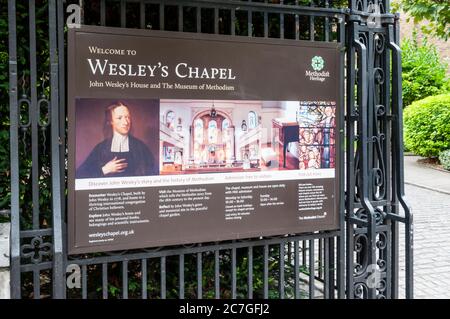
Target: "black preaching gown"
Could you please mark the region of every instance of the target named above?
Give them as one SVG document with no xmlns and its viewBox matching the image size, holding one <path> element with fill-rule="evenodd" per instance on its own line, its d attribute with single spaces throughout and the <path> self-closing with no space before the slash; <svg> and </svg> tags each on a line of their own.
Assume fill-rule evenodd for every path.
<svg viewBox="0 0 450 319">
<path fill-rule="evenodd" d="M 76 178 L 89 178 L 112 177 L 141 176 L 159 175 L 159 167 L 157 162 L 155 162 L 154 157 L 151 153 L 148 148 L 143 142 L 128 134 L 129 144 L 129 152 L 111 152 L 111 148 L 112 138 L 104 140 L 104 141 L 96 145 L 87 158 L 76 171 Z M 103 166 L 115 157 L 118 159 L 125 159 L 128 166 L 120 173 L 112 173 L 104 175 L 102 171 Z"/>
</svg>

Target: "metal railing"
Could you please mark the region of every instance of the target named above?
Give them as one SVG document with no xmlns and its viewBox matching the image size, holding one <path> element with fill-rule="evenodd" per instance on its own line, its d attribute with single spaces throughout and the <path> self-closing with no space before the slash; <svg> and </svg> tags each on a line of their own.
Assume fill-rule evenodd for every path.
<svg viewBox="0 0 450 319">
<path fill-rule="evenodd" d="M 339 132 L 343 146 L 338 154 L 341 186 L 337 193 L 340 197 L 340 231 L 288 235 L 276 237 L 121 252 L 68 256 L 66 252 L 66 90 L 65 46 L 67 7 L 80 1 L 44 0 L 8 0 L 9 55 L 10 159 L 11 164 L 12 294 L 14 298 L 331 298 L 398 298 L 398 228 L 401 223 L 406 227 L 407 297 L 412 297 L 412 218 L 403 199 L 403 175 L 401 145 L 401 66 L 398 45 L 398 22 L 389 11 L 389 0 L 351 0 L 347 6 L 341 1 L 234 1 L 200 0 L 193 1 L 112 0 L 82 1 L 81 23 L 95 25 L 283 39 L 288 40 L 338 42 L 346 49 L 341 52 L 341 68 L 346 70 L 346 78 L 341 80 L 341 91 L 346 93 L 346 100 L 337 101 L 340 108 L 338 120 L 346 129 Z M 369 3 L 378 5 L 380 12 L 373 27 Z M 380 273 L 381 285 L 372 286 L 367 282 L 376 271 Z"/>
</svg>

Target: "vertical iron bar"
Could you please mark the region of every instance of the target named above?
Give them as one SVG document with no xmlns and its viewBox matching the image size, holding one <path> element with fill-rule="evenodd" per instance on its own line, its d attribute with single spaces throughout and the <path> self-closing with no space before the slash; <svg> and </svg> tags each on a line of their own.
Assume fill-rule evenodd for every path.
<svg viewBox="0 0 450 319">
<path fill-rule="evenodd" d="M 141 29 L 145 29 L 146 28 L 145 23 L 146 19 L 145 4 L 143 0 L 141 0 L 140 3 L 140 27 Z"/>
<path fill-rule="evenodd" d="M 287 247 L 288 248 L 287 253 L 287 263 L 290 265 L 292 265 L 292 248 L 294 243 L 293 242 L 289 242 Z"/>
<path fill-rule="evenodd" d="M 314 299 L 315 289 L 315 278 L 314 259 L 314 239 L 310 240 L 309 241 L 309 297 L 310 299 Z"/>
<path fill-rule="evenodd" d="M 219 34 L 219 8 L 215 7 L 214 10 L 214 34 Z"/>
<path fill-rule="evenodd" d="M 232 276 L 232 280 L 231 284 L 232 288 L 232 299 L 236 299 L 236 248 L 232 248 L 231 264 Z"/>
<path fill-rule="evenodd" d="M 160 269 L 161 281 L 161 299 L 166 299 L 166 257 L 164 256 L 162 256 L 160 260 L 160 265 L 161 265 Z"/>
<path fill-rule="evenodd" d="M 180 3 L 180 5 L 178 5 L 178 30 L 179 32 L 183 32 L 184 30 L 183 31 L 184 18 L 183 7 Z"/>
<path fill-rule="evenodd" d="M 252 10 L 249 9 L 247 12 L 247 19 L 248 19 L 247 23 L 248 33 L 248 37 L 252 37 L 253 36 L 252 23 Z"/>
<path fill-rule="evenodd" d="M 165 21 L 164 5 L 165 4 L 161 3 L 159 5 L 159 16 L 160 30 L 164 30 L 165 29 L 164 24 L 165 26 L 164 19 Z"/>
<path fill-rule="evenodd" d="M 107 263 L 103 263 L 102 266 L 102 293 L 103 299 L 108 299 L 108 267 Z"/>
<path fill-rule="evenodd" d="M 300 298 L 299 283 L 299 269 L 300 265 L 299 256 L 299 241 L 295 241 L 294 246 L 294 269 L 294 273 L 295 279 L 294 277 L 294 282 L 295 288 L 294 286 L 295 299 L 299 299 Z"/>
<path fill-rule="evenodd" d="M 100 5 L 100 22 L 101 26 L 105 26 L 106 24 L 106 5 L 105 1 L 107 0 L 101 0 Z"/>
<path fill-rule="evenodd" d="M 295 16 L 295 40 L 299 40 L 300 38 L 300 27 L 299 16 L 297 13 Z"/>
<path fill-rule="evenodd" d="M 215 250 L 215 291 L 215 297 L 216 299 L 220 299 L 220 267 L 219 250 Z"/>
<path fill-rule="evenodd" d="M 347 226 L 347 243 L 346 247 L 347 251 L 346 257 L 347 261 L 346 270 L 346 288 L 347 296 L 345 296 L 349 299 L 354 299 L 354 289 L 353 285 L 354 281 L 353 275 L 354 267 L 354 258 L 353 254 L 354 244 L 354 231 L 353 226 L 354 225 L 349 222 Z"/>
<path fill-rule="evenodd" d="M 121 24 L 121 28 L 126 28 L 126 0 L 120 0 L 120 14 Z"/>
<path fill-rule="evenodd" d="M 284 260 L 285 254 L 285 246 L 284 248 L 285 243 L 280 243 L 279 252 L 279 298 L 284 300 L 285 296 L 285 290 L 284 286 L 285 284 L 285 273 L 284 275 L 285 268 L 285 264 Z"/>
<path fill-rule="evenodd" d="M 335 272 L 338 280 L 337 288 L 338 286 L 338 298 L 342 300 L 345 296 L 344 286 L 342 287 L 342 293 L 339 286 L 340 282 L 344 285 L 344 278 L 339 279 L 341 275 L 339 273 L 341 269 L 344 273 L 344 268 L 339 262 L 335 262 L 335 239 L 330 237 L 329 242 L 329 259 L 328 257 L 329 265 L 329 285 L 330 299 L 335 299 Z M 337 244 L 338 254 L 341 247 L 339 245 L 339 241 L 344 243 L 344 237 L 337 237 Z M 337 265 L 337 270 L 335 269 Z M 343 254 L 343 249 L 342 252 Z"/>
<path fill-rule="evenodd" d="M 375 126 L 376 125 L 374 113 L 375 109 L 375 102 L 374 97 L 375 89 L 374 76 L 376 60 L 376 55 L 374 51 L 374 32 L 368 31 L 367 52 L 367 64 L 368 62 L 367 69 L 368 80 L 367 83 L 367 123 L 367 136 L 369 139 L 367 142 L 367 151 L 368 161 L 367 176 L 370 180 L 372 176 L 372 169 L 374 166 L 374 143 L 372 139 L 376 131 Z M 367 195 L 369 201 L 374 199 L 374 186 L 372 182 L 368 182 L 367 189 Z"/>
<path fill-rule="evenodd" d="M 148 280 L 147 269 L 147 259 L 143 258 L 141 261 L 141 274 L 142 272 L 141 281 L 141 293 L 142 299 L 146 299 L 148 298 L 147 285 Z"/>
<path fill-rule="evenodd" d="M 234 36 L 235 34 L 235 29 L 236 17 L 235 8 L 232 8 L 231 11 L 231 35 Z"/>
<path fill-rule="evenodd" d="M 320 238 L 318 240 L 318 276 L 321 280 L 323 277 L 323 273 L 322 269 L 323 265 L 323 240 L 324 239 Z"/>
<path fill-rule="evenodd" d="M 38 121 L 37 116 L 38 112 L 37 99 L 37 79 L 36 72 L 37 74 L 36 59 L 36 25 L 35 4 L 35 0 L 29 0 L 29 39 L 30 77 L 31 104 L 30 106 L 31 116 L 31 126 L 32 142 L 31 146 L 32 160 L 31 178 L 32 182 L 32 200 L 33 222 L 33 229 L 39 229 L 39 169 L 38 126 Z"/>
<path fill-rule="evenodd" d="M 347 133 L 346 138 L 348 142 L 346 146 L 347 151 L 346 154 L 346 162 L 347 166 L 346 171 L 346 197 L 341 197 L 341 198 L 346 198 L 346 211 L 349 218 L 353 215 L 353 205 L 355 198 L 355 187 L 356 183 L 355 176 L 355 152 L 354 147 L 355 135 L 354 137 L 355 123 L 353 118 L 355 115 L 355 85 L 356 81 L 355 66 L 355 55 L 356 51 L 353 43 L 353 38 L 357 35 L 356 28 L 358 23 L 354 22 L 349 24 L 349 30 L 347 40 L 347 44 L 349 47 L 349 51 L 347 54 L 347 89 L 346 93 L 347 101 L 347 118 L 346 129 Z M 353 258 L 354 240 L 353 236 L 354 236 L 353 224 L 349 221 L 346 228 L 347 234 L 346 233 L 347 243 L 346 250 L 347 252 L 346 257 L 347 261 L 346 266 L 346 284 L 347 298 L 353 299 L 354 295 L 353 291 L 353 277 L 354 263 Z M 340 254 L 339 259 L 341 260 L 342 256 L 342 252 L 338 251 Z M 338 292 L 342 293 L 340 288 Z"/>
<path fill-rule="evenodd" d="M 399 239 L 399 223 L 394 221 L 391 225 L 391 252 L 392 256 L 391 260 L 392 268 L 390 281 L 391 285 L 392 293 L 392 299 L 398 299 L 399 295 L 399 252 L 398 247 L 400 242 Z M 393 212 L 399 212 L 399 207 L 398 202 L 399 201 L 395 200 L 395 204 L 396 208 Z M 389 264 L 386 266 L 389 267 Z"/>
<path fill-rule="evenodd" d="M 40 299 L 40 273 L 39 269 L 34 269 L 33 272 L 33 298 L 36 299 Z"/>
<path fill-rule="evenodd" d="M 81 270 L 82 276 L 82 299 L 87 299 L 87 267 L 84 263 L 82 266 L 82 272 Z"/>
<path fill-rule="evenodd" d="M 395 177 L 396 171 L 393 167 L 391 173 L 390 150 L 393 155 L 396 151 L 394 148 L 395 142 L 390 141 L 395 138 L 394 133 L 395 130 L 392 130 L 392 122 L 387 124 L 386 141 L 386 155 L 387 159 L 386 166 L 387 171 L 386 176 L 392 176 L 392 180 L 389 178 L 386 179 L 392 184 L 392 188 L 387 185 L 387 199 L 391 199 L 394 207 L 388 206 L 389 212 L 399 213 L 399 201 L 395 194 L 397 194 Z M 392 234 L 391 235 L 391 249 L 392 257 L 391 261 L 392 267 L 391 276 L 390 281 L 391 279 L 392 299 L 398 299 L 399 281 L 399 223 L 394 221 L 391 225 Z M 386 76 L 385 86 L 386 90 L 385 95 L 385 111 L 393 115 L 394 111 L 391 107 L 390 94 L 391 85 L 390 76 Z M 391 52 L 387 53 L 385 50 L 386 58 L 386 65 L 387 71 L 385 75 L 392 74 L 390 69 L 391 61 Z M 391 39 L 391 32 L 388 26 L 388 42 L 394 41 L 398 46 L 399 42 L 399 35 L 393 35 L 395 39 Z M 394 27 L 398 20 L 398 15 L 396 16 Z M 387 6 L 389 5 L 389 1 L 387 1 Z M 392 84 L 395 80 L 393 77 Z M 386 267 L 389 268 L 389 263 Z M 395 156 L 391 159 L 394 160 Z"/>
<path fill-rule="evenodd" d="M 330 41 L 329 32 L 330 31 L 329 16 L 325 17 L 325 41 L 328 42 Z M 329 6 L 329 0 L 325 0 L 325 7 L 328 8 Z"/>
<path fill-rule="evenodd" d="M 377 149 L 381 149 L 381 154 L 374 156 L 374 166 L 382 168 L 382 178 L 383 184 L 378 188 L 380 192 L 387 189 L 384 193 L 382 199 L 390 199 L 390 185 L 388 176 L 390 175 L 389 163 L 389 148 L 386 147 L 390 137 L 387 130 L 388 125 L 386 117 L 386 113 L 390 109 L 388 104 L 390 83 L 389 79 L 390 75 L 390 69 L 387 51 L 384 44 L 387 41 L 383 41 L 383 47 L 380 48 L 379 43 L 374 42 L 376 63 L 375 65 L 379 67 L 383 70 L 385 77 L 382 84 L 375 83 L 377 90 L 374 91 L 374 124 L 376 128 L 376 134 L 383 134 L 384 139 L 378 139 L 373 152 L 377 152 Z M 379 294 L 384 294 L 387 299 L 392 299 L 392 287 L 391 283 L 392 271 L 392 259 L 391 250 L 392 234 L 390 230 L 385 231 L 385 248 L 379 250 L 379 258 L 386 261 L 386 267 L 381 271 L 386 273 L 386 278 L 381 278 L 385 283 L 385 291 Z M 385 225 L 392 229 L 392 224 L 396 224 L 396 221 L 385 220 Z M 384 114 L 378 114 L 377 105 L 384 105 Z M 391 206 L 387 205 L 382 208 L 387 214 L 391 214 Z M 376 33 L 376 37 L 383 37 L 383 33 Z M 382 49 L 381 53 L 378 52 Z"/>
<path fill-rule="evenodd" d="M 86 0 L 79 0 L 79 4 L 81 13 L 81 17 L 80 22 L 82 26 L 84 23 L 85 17 L 84 19 L 84 15 L 85 9 L 84 11 L 85 3 Z"/>
<path fill-rule="evenodd" d="M 58 29 L 58 50 L 59 72 L 59 120 L 60 148 L 61 150 L 59 159 L 60 165 L 60 187 L 61 209 L 61 218 L 65 221 L 66 211 L 66 199 L 65 192 L 66 188 L 65 175 L 65 164 L 66 156 L 65 152 L 66 148 L 65 134 L 66 130 L 66 117 L 65 74 L 65 34 L 64 5 L 64 1 L 57 1 Z M 62 250 L 66 252 L 66 240 L 63 240 Z M 63 238 L 66 238 L 66 229 L 63 227 L 62 232 Z M 64 254 L 63 258 L 65 263 L 67 260 L 67 256 Z M 66 285 L 64 285 L 64 290 L 66 289 Z M 67 294 L 64 292 L 64 296 Z"/>
<path fill-rule="evenodd" d="M 60 148 L 61 146 L 59 132 L 59 97 L 58 80 L 59 70 L 57 48 L 57 25 L 56 4 L 55 0 L 49 0 L 49 35 L 50 65 L 51 97 L 50 101 L 51 105 L 51 128 L 52 182 L 52 200 L 53 222 L 53 298 L 57 299 L 61 299 L 65 297 L 64 278 L 65 271 L 63 268 L 63 237 L 61 207 L 62 205 L 61 193 L 62 195 L 61 185 Z"/>
<path fill-rule="evenodd" d="M 391 267 L 388 266 L 393 264 L 392 263 L 392 253 L 391 248 L 389 244 L 390 243 L 392 242 L 392 235 L 391 231 L 388 230 L 386 233 L 386 247 L 385 247 L 383 256 L 381 258 L 386 261 L 386 276 L 385 281 L 386 285 L 385 296 L 386 294 L 386 299 L 393 299 L 392 295 L 393 295 L 391 280 L 392 280 L 392 272 Z M 391 221 L 387 221 L 390 229 L 392 229 L 392 224 L 397 224 L 396 220 L 391 223 Z"/>
<path fill-rule="evenodd" d="M 180 254 L 179 257 L 179 297 L 180 299 L 184 299 L 185 292 L 184 271 L 184 254 Z"/>
<path fill-rule="evenodd" d="M 387 127 L 390 134 L 385 137 L 389 146 L 386 152 L 388 156 L 392 161 L 388 167 L 391 171 L 391 175 L 387 175 L 391 182 L 391 186 L 388 190 L 388 195 L 387 199 L 391 199 L 391 213 L 396 214 L 400 214 L 400 204 L 397 196 L 396 169 L 394 152 L 395 152 L 395 122 L 391 119 L 388 123 Z M 392 248 L 393 260 L 392 269 L 391 283 L 393 291 L 393 295 L 398 295 L 398 255 L 395 255 L 396 250 L 394 245 L 399 243 L 399 223 L 394 222 L 391 224 L 392 236 L 392 242 L 390 243 Z M 394 104 L 393 99 L 394 97 L 391 89 L 395 81 L 393 73 L 395 69 L 390 70 L 390 75 L 385 77 L 391 81 L 386 94 L 386 112 L 393 117 L 395 116 Z M 394 42 L 397 46 L 399 43 L 399 39 L 395 31 L 392 32 L 388 25 L 387 40 L 389 50 L 386 57 L 389 64 L 394 63 L 394 55 L 390 42 Z M 394 19 L 398 19 L 397 14 Z M 390 38 L 394 35 L 394 39 Z"/>
<path fill-rule="evenodd" d="M 251 299 L 253 298 L 253 248 L 254 247 L 250 246 L 248 248 L 248 298 Z"/>
<path fill-rule="evenodd" d="M 330 289 L 330 278 L 329 274 L 330 270 L 330 261 L 329 240 L 333 239 L 331 238 L 324 238 L 323 253 L 324 258 L 323 262 L 324 268 L 323 274 L 324 274 L 323 280 L 324 294 L 324 299 L 330 299 L 330 294 L 333 290 Z"/>
<path fill-rule="evenodd" d="M 284 35 L 285 31 L 284 22 L 285 18 L 284 13 L 280 13 L 280 39 L 284 39 Z M 284 0 L 280 0 L 280 5 L 283 5 L 284 4 Z"/>
<path fill-rule="evenodd" d="M 266 243 L 266 245 L 264 245 L 264 261 L 263 272 L 263 287 L 264 291 L 263 293 L 264 299 L 268 299 L 269 292 L 268 281 L 268 275 L 269 269 L 268 265 L 269 251 L 269 247 Z"/>
<path fill-rule="evenodd" d="M 405 219 L 405 270 L 406 298 L 413 298 L 414 287 L 413 278 L 413 215 L 404 197 L 404 182 L 403 133 L 402 125 L 403 121 L 403 109 L 401 79 L 401 51 L 395 40 L 394 33 L 394 28 L 391 24 L 389 27 L 389 46 L 392 51 L 392 109 L 396 117 L 393 123 L 393 128 L 392 133 L 394 137 L 394 142 L 393 163 L 395 163 L 395 183 L 396 195 L 398 200 L 404 211 Z"/>
<path fill-rule="evenodd" d="M 314 37 L 315 33 L 315 20 L 313 15 L 311 15 L 310 18 L 310 41 L 314 41 L 315 39 Z M 310 6 L 313 7 L 314 7 L 314 1 L 312 0 L 310 2 Z"/>
<path fill-rule="evenodd" d="M 197 299 L 202 299 L 202 258 L 202 253 L 200 252 L 198 253 L 197 254 Z"/>
<path fill-rule="evenodd" d="M 383 116 L 383 120 L 385 133 L 383 158 L 385 162 L 385 169 L 384 188 L 386 193 L 385 198 L 389 202 L 392 198 L 391 180 L 389 176 L 392 176 L 391 167 L 391 156 L 390 152 L 391 148 L 391 123 L 387 118 L 388 114 L 391 114 L 390 95 L 391 82 L 390 79 L 391 70 L 390 66 L 391 62 L 390 57 L 390 53 L 385 45 L 383 54 L 384 62 L 384 72 L 385 76 L 383 101 L 382 102 L 385 106 L 385 112 Z M 394 299 L 398 299 L 398 282 L 397 278 L 398 268 L 398 255 L 396 251 L 398 240 L 396 237 L 397 232 L 395 230 L 398 226 L 398 222 L 394 221 L 389 222 L 391 231 L 389 233 L 390 238 L 386 244 L 387 262 L 386 268 L 387 272 L 386 285 L 387 283 L 387 290 L 390 294 L 390 297 Z M 392 208 L 390 204 L 385 207 L 387 215 L 392 213 Z M 386 7 L 389 7 L 389 1 L 386 1 L 387 3 Z M 398 205 L 398 201 L 394 205 Z M 391 242 L 393 246 L 389 246 Z"/>
<path fill-rule="evenodd" d="M 269 34 L 268 29 L 268 12 L 266 11 L 262 12 L 264 13 L 264 37 L 267 38 L 268 38 L 268 32 Z"/>
<path fill-rule="evenodd" d="M 18 121 L 19 117 L 18 106 L 17 77 L 17 44 L 16 13 L 16 0 L 8 0 L 8 25 L 9 63 L 9 87 L 10 127 L 10 153 L 11 185 L 11 246 L 10 250 L 11 254 L 11 297 L 17 299 L 21 299 L 21 280 L 20 257 L 20 226 L 19 193 L 19 167 L 18 136 Z"/>
<path fill-rule="evenodd" d="M 122 293 L 123 299 L 128 299 L 128 261 L 126 260 L 125 259 L 122 263 Z"/>
<path fill-rule="evenodd" d="M 339 209 L 339 223 L 340 234 L 337 238 L 337 260 L 335 265 L 334 262 L 334 257 L 330 260 L 337 268 L 336 272 L 338 292 L 338 299 L 344 299 L 345 297 L 345 241 L 346 230 L 345 213 L 345 199 L 346 191 L 345 182 L 346 184 L 345 175 L 350 173 L 345 171 L 346 166 L 345 151 L 345 146 L 343 142 L 337 153 L 339 157 L 339 169 L 338 171 L 340 184 L 338 193 L 339 199 L 338 203 Z M 349 139 L 349 137 L 345 135 L 345 129 L 346 125 L 345 120 L 345 77 L 348 81 L 352 81 L 345 72 L 349 70 L 349 66 L 345 67 L 345 63 L 346 49 L 345 51 L 346 29 L 345 20 L 341 17 L 339 21 L 339 42 L 342 46 L 340 54 L 340 98 L 339 125 L 340 126 L 339 135 L 340 141 L 348 141 L 348 144 L 353 143 L 353 139 Z M 332 271 L 330 281 L 333 286 L 332 295 L 334 298 L 334 271 Z M 334 255 L 334 240 L 333 238 L 330 250 Z M 347 161 L 352 158 L 353 161 L 353 153 L 347 155 Z M 352 196 L 346 200 L 352 201 Z M 351 90 L 346 93 L 350 94 Z M 347 115 L 350 115 L 347 110 Z"/>
<path fill-rule="evenodd" d="M 280 13 L 280 38 L 283 39 L 284 39 L 285 35 L 284 36 L 285 31 L 284 33 L 285 26 L 284 23 L 285 17 L 283 13 Z"/>
<path fill-rule="evenodd" d="M 196 31 L 197 33 L 201 33 L 202 32 L 201 27 L 201 7 L 196 7 Z"/>
<path fill-rule="evenodd" d="M 304 239 L 302 242 L 302 265 L 305 266 L 306 266 L 306 242 Z"/>
</svg>

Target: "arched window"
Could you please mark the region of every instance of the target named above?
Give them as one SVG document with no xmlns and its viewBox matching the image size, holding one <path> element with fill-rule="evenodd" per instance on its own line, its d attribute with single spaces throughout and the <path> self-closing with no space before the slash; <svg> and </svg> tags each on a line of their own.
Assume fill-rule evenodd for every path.
<svg viewBox="0 0 450 319">
<path fill-rule="evenodd" d="M 176 118 L 175 112 L 171 111 L 168 111 L 166 115 L 166 126 L 172 129 L 175 129 L 176 124 L 175 121 L 175 116 Z"/>
<path fill-rule="evenodd" d="M 203 143 L 203 122 L 201 119 L 197 119 L 194 123 L 194 137 L 195 141 L 199 143 Z"/>
<path fill-rule="evenodd" d="M 208 125 L 208 143 L 217 143 L 218 137 L 218 130 L 217 123 L 215 120 L 211 120 Z"/>
<path fill-rule="evenodd" d="M 249 157 L 251 159 L 255 159 L 259 158 L 259 150 L 258 145 L 254 144 L 253 144 L 249 146 L 249 154 L 250 152 Z"/>
<path fill-rule="evenodd" d="M 194 158 L 196 163 L 200 163 L 201 161 L 201 153 L 202 151 L 201 146 L 203 145 L 204 141 L 204 130 L 203 123 L 202 119 L 196 119 L 194 123 Z"/>
<path fill-rule="evenodd" d="M 228 119 L 224 119 L 222 123 L 222 129 L 223 131 L 227 130 L 230 126 L 230 121 Z"/>
<path fill-rule="evenodd" d="M 251 129 L 256 128 L 258 124 L 257 117 L 256 113 L 254 111 L 250 111 L 248 115 L 248 125 L 249 129 Z"/>
<path fill-rule="evenodd" d="M 231 138 L 232 138 L 230 130 L 230 122 L 228 119 L 224 119 L 222 123 L 222 142 L 224 146 L 225 153 L 224 154 L 224 160 L 228 160 L 231 159 L 232 155 L 231 142 Z"/>
<path fill-rule="evenodd" d="M 192 149 L 189 156 L 195 164 L 214 163 L 223 163 L 234 158 L 234 127 L 232 121 L 221 114 L 218 111 L 213 119 L 210 114 L 204 113 L 202 112 L 199 116 L 195 118 L 192 124 Z"/>
</svg>

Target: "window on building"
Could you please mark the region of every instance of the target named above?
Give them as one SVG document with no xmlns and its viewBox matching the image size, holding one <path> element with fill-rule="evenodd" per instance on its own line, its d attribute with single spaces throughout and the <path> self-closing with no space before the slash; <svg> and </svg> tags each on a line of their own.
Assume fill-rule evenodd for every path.
<svg viewBox="0 0 450 319">
<path fill-rule="evenodd" d="M 258 124 L 257 117 L 256 113 L 254 111 L 250 111 L 248 115 L 248 128 L 251 129 L 256 128 Z"/>
<path fill-rule="evenodd" d="M 217 143 L 218 139 L 218 131 L 217 122 L 214 120 L 210 120 L 208 126 L 208 143 L 213 144 Z"/>
<path fill-rule="evenodd" d="M 176 117 L 175 112 L 171 111 L 168 111 L 166 115 L 166 126 L 173 130 L 174 130 L 176 125 L 175 120 Z"/>
</svg>

